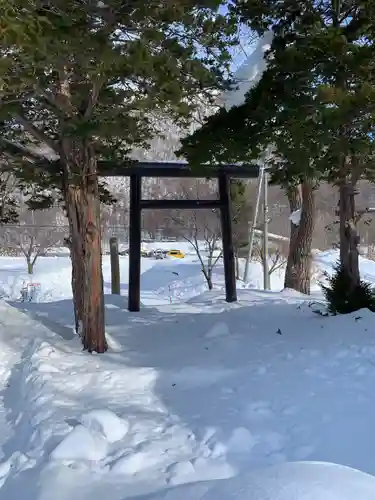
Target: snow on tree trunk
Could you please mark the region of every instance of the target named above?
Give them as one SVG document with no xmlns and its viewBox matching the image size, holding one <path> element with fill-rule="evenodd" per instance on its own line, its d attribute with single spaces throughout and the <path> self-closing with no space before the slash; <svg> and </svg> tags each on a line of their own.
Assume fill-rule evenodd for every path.
<svg viewBox="0 0 375 500">
<path fill-rule="evenodd" d="M 314 182 L 305 179 L 300 186 L 293 186 L 288 189 L 287 193 L 291 214 L 301 209 L 301 214 L 298 225 L 294 224 L 291 220 L 291 232 L 288 258 L 284 284 L 285 288 L 290 288 L 305 294 L 310 294 L 311 258 L 311 254 L 312 238 L 314 226 L 314 214 L 315 210 L 314 201 Z"/>
<path fill-rule="evenodd" d="M 94 153 L 89 145 L 84 144 L 69 151 L 65 143 L 65 153 L 69 153 L 67 159 L 69 163 L 64 167 L 68 178 L 65 182 L 64 194 L 71 235 L 72 283 L 76 321 L 76 326 L 80 331 L 84 348 L 91 352 L 103 353 L 108 349 L 105 337 L 104 304 L 101 249 L 100 207 L 96 158 Z M 70 162 L 74 164 L 77 173 L 72 174 Z"/>
<path fill-rule="evenodd" d="M 359 285 L 360 280 L 359 263 L 359 256 L 358 247 L 360 239 L 357 231 L 356 222 L 356 217 L 355 200 L 356 190 L 354 184 L 343 181 L 339 187 L 340 198 L 339 203 L 340 229 L 340 262 L 350 279 L 351 285 L 353 288 Z"/>
<path fill-rule="evenodd" d="M 292 288 L 295 281 L 293 277 L 293 272 L 294 260 L 293 249 L 297 246 L 298 242 L 298 227 L 290 218 L 290 235 L 289 250 L 286 270 L 285 274 L 284 285 L 285 288 Z M 301 193 L 299 185 L 292 185 L 287 188 L 287 196 L 289 203 L 290 213 L 292 214 L 301 209 L 302 203 Z"/>
<path fill-rule="evenodd" d="M 295 226 L 299 226 L 301 217 L 301 208 L 299 208 L 299 209 L 295 211 L 290 214 L 289 218 L 293 224 Z"/>
</svg>

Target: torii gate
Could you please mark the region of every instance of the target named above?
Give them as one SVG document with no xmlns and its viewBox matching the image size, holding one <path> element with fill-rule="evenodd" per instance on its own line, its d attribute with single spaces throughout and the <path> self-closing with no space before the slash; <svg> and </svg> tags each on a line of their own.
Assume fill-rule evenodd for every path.
<svg viewBox="0 0 375 500">
<path fill-rule="evenodd" d="M 146 209 L 219 209 L 221 217 L 222 240 L 225 281 L 226 301 L 234 303 L 237 299 L 235 269 L 235 259 L 233 243 L 231 205 L 230 192 L 230 178 L 258 178 L 260 169 L 257 165 L 203 165 L 192 170 L 187 163 L 171 162 L 137 162 L 133 166 L 122 168 L 117 167 L 100 169 L 100 175 L 108 177 L 124 176 L 130 176 L 130 195 L 129 242 L 129 276 L 128 299 L 128 310 L 137 313 L 140 309 L 141 246 L 141 210 Z M 147 199 L 142 199 L 142 177 L 165 177 L 172 178 L 176 177 L 205 178 L 218 178 L 218 185 L 219 199 L 215 200 Z"/>
<path fill-rule="evenodd" d="M 98 177 L 130 177 L 130 181 L 129 260 L 128 310 L 137 313 L 140 309 L 141 242 L 141 209 L 219 209 L 221 217 L 222 239 L 226 297 L 226 302 L 233 302 L 237 301 L 235 270 L 235 260 L 233 244 L 230 190 L 230 178 L 259 178 L 260 168 L 257 164 L 240 165 L 236 164 L 204 165 L 197 166 L 193 170 L 186 162 L 133 162 L 121 164 L 107 161 L 98 161 Z M 177 178 L 181 177 L 200 178 L 218 178 L 219 200 L 188 200 L 156 199 L 146 200 L 142 199 L 142 177 L 152 177 Z M 59 159 L 48 159 L 22 146 L 6 140 L 0 140 L 5 148 L 13 154 L 28 156 L 42 168 L 58 170 L 59 166 Z"/>
</svg>

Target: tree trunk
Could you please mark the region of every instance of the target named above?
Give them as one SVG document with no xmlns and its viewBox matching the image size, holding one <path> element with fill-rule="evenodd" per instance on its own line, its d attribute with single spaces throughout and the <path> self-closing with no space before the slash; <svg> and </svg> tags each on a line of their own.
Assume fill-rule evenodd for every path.
<svg viewBox="0 0 375 500">
<path fill-rule="evenodd" d="M 213 290 L 212 273 L 212 271 L 209 267 L 207 270 L 204 268 L 203 267 L 202 272 L 206 280 L 208 288 L 210 291 Z"/>
<path fill-rule="evenodd" d="M 314 201 L 314 181 L 306 180 L 301 183 L 301 186 L 292 186 L 287 190 L 287 194 L 290 206 L 291 213 L 301 208 L 301 214 L 300 221 L 298 226 L 291 222 L 291 232 L 289 250 L 287 265 L 284 284 L 285 288 L 290 288 L 305 294 L 310 294 L 311 258 L 312 234 L 313 236 L 315 210 Z"/>
<path fill-rule="evenodd" d="M 339 187 L 339 192 L 340 198 L 339 205 L 340 227 L 340 263 L 350 278 L 351 286 L 354 288 L 359 285 L 360 281 L 359 262 L 359 256 L 358 247 L 360 239 L 357 232 L 356 223 L 355 198 L 356 191 L 354 184 L 343 181 Z"/>
<path fill-rule="evenodd" d="M 80 240 L 74 239 L 71 237 L 69 247 L 72 266 L 72 276 L 71 283 L 72 287 L 75 321 L 75 327 L 76 333 L 82 337 L 84 311 L 83 300 L 83 249 Z M 70 188 L 66 188 L 65 196 L 69 199 L 66 201 L 70 231 L 70 235 L 76 234 L 80 231 L 76 224 L 76 219 L 69 216 L 69 207 L 74 207 L 74 200 L 70 200 L 70 198 L 73 194 Z"/>
<path fill-rule="evenodd" d="M 239 261 L 238 250 L 237 248 L 235 255 L 235 265 L 236 279 L 239 280 L 240 278 L 240 272 Z"/>
<path fill-rule="evenodd" d="M 213 290 L 213 286 L 212 279 L 209 275 L 206 279 L 207 279 L 207 282 L 208 288 L 210 291 Z"/>
<path fill-rule="evenodd" d="M 64 144 L 65 162 L 64 168 L 65 172 L 64 194 L 71 235 L 72 285 L 76 325 L 80 332 L 84 349 L 101 353 L 106 352 L 107 346 L 105 337 L 104 304 L 101 250 L 100 207 L 96 158 L 90 145 L 84 144 L 71 149 L 70 141 Z"/>
<path fill-rule="evenodd" d="M 31 259 L 30 257 L 26 257 L 27 262 L 27 266 L 28 274 L 31 275 L 33 274 L 34 268 L 34 264 Z"/>
<path fill-rule="evenodd" d="M 294 255 L 293 250 L 298 244 L 298 226 L 291 221 L 290 222 L 290 232 L 289 249 L 286 269 L 284 281 L 284 288 L 293 288 L 295 281 L 294 276 Z M 302 208 L 302 199 L 301 194 L 300 185 L 289 185 L 286 191 L 287 197 L 289 202 L 290 214 Z"/>
</svg>

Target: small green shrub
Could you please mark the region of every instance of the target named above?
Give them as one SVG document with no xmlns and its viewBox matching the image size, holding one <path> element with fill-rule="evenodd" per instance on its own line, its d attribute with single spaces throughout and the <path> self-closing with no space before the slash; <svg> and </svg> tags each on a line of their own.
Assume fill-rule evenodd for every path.
<svg viewBox="0 0 375 500">
<path fill-rule="evenodd" d="M 326 272 L 325 275 L 328 281 L 328 285 L 321 285 L 327 304 L 329 314 L 348 314 L 363 308 L 367 308 L 373 312 L 375 312 L 375 292 L 371 284 L 363 281 L 360 281 L 359 285 L 353 289 L 350 285 L 350 278 L 339 262 L 334 268 L 334 273 L 330 277 Z"/>
</svg>

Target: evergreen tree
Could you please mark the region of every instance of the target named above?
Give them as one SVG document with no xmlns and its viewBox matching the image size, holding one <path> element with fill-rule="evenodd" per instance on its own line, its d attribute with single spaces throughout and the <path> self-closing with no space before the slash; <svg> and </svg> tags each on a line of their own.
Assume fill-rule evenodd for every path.
<svg viewBox="0 0 375 500">
<path fill-rule="evenodd" d="M 77 325 L 81 325 L 84 348 L 90 351 L 105 352 L 103 281 L 101 270 L 101 248 L 98 171 L 109 162 L 127 167 L 129 151 L 136 146 L 145 146 L 155 132 L 152 116 L 165 114 L 181 123 L 188 119 L 198 103 L 194 96 L 210 95 L 212 89 L 223 88 L 230 58 L 228 49 L 236 40 L 236 28 L 233 16 L 224 16 L 217 13 L 221 3 L 217 0 L 173 2 L 169 0 L 143 2 L 112 0 L 101 2 L 70 0 L 39 1 L 11 0 L 11 7 L 2 18 L 2 56 L 0 74 L 2 92 L 1 117 L 12 132 L 19 131 L 19 142 L 47 146 L 56 158 L 53 162 L 38 162 L 34 169 L 47 169 L 51 185 L 60 187 L 67 213 L 71 235 L 72 281 Z M 19 35 L 25 19 L 25 32 L 38 39 L 30 43 L 28 37 Z"/>
<path fill-rule="evenodd" d="M 56 194 L 50 188 L 50 184 L 43 171 L 38 175 L 30 167 L 30 161 L 32 161 L 32 153 L 18 145 L 13 144 L 3 139 L 0 142 L 0 224 L 2 225 L 18 223 L 19 217 L 19 201 L 21 196 L 28 198 L 28 205 L 35 210 L 48 208 L 53 204 Z M 28 160 L 25 159 L 29 156 Z"/>
<path fill-rule="evenodd" d="M 267 55 L 268 67 L 258 85 L 248 93 L 245 104 L 228 112 L 222 111 L 192 140 L 187 138 L 183 151 L 192 158 L 202 155 L 209 161 L 230 158 L 240 160 L 257 158 L 264 147 L 272 146 L 272 158 L 278 160 L 274 173 L 277 180 L 279 171 L 288 183 L 297 177 L 301 182 L 326 179 L 338 185 L 340 197 L 340 260 L 350 278 L 351 285 L 355 288 L 359 284 L 357 217 L 355 206 L 356 184 L 361 177 L 373 178 L 375 106 L 375 42 L 374 38 L 375 2 L 355 0 L 305 0 L 300 2 L 271 0 L 250 0 L 245 3 L 236 3 L 232 8 L 249 27 L 261 34 L 272 29 L 274 36 L 271 49 Z M 313 183 L 309 190 L 311 199 Z"/>
<path fill-rule="evenodd" d="M 291 213 L 301 208 L 301 217 L 298 227 L 291 222 L 291 232 L 288 262 L 285 278 L 285 286 L 304 293 L 310 293 L 310 280 L 311 248 L 314 223 L 314 191 L 317 184 L 315 177 L 314 164 L 318 154 L 313 157 L 300 138 L 303 133 L 294 118 L 289 121 L 276 120 L 281 104 L 275 99 L 270 99 L 271 85 L 280 85 L 273 81 L 273 76 L 269 68 L 256 87 L 248 93 L 245 103 L 228 111 L 222 109 L 216 115 L 209 117 L 203 127 L 182 141 L 182 147 L 178 153 L 186 157 L 194 164 L 209 162 L 217 163 L 224 162 L 240 162 L 258 160 L 262 156 L 270 173 L 271 183 L 282 185 L 288 197 Z M 314 134 L 310 133 L 311 137 L 310 150 L 315 142 Z M 292 97 L 298 102 L 297 96 Z"/>
<path fill-rule="evenodd" d="M 354 289 L 351 284 L 351 278 L 347 273 L 344 267 L 338 262 L 334 268 L 334 273 L 330 276 L 326 276 L 328 279 L 328 285 L 322 285 L 323 292 L 328 305 L 328 312 L 332 314 L 346 314 L 354 312 L 360 309 L 367 308 L 375 313 L 375 294 L 371 284 L 361 280 Z"/>
<path fill-rule="evenodd" d="M 340 197 L 340 259 L 354 289 L 359 283 L 357 217 L 355 206 L 356 184 L 361 177 L 372 177 L 374 150 L 373 138 L 375 93 L 374 78 L 374 2 L 370 0 L 366 2 L 349 0 L 304 1 L 300 3 L 252 0 L 239 7 L 245 17 L 248 13 L 251 26 L 260 32 L 271 27 L 275 34 L 270 65 L 273 82 L 280 82 L 273 89 L 280 104 L 276 119 L 284 123 L 310 155 L 316 176 L 326 178 L 338 185 Z"/>
</svg>

